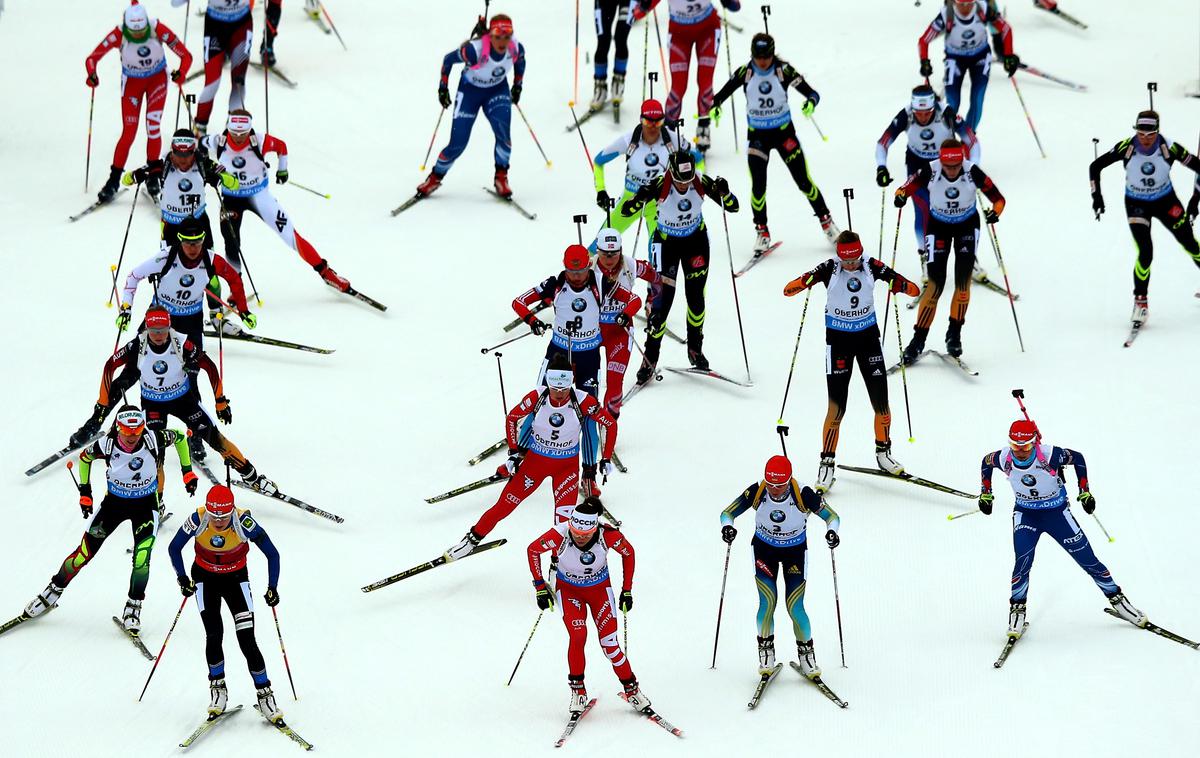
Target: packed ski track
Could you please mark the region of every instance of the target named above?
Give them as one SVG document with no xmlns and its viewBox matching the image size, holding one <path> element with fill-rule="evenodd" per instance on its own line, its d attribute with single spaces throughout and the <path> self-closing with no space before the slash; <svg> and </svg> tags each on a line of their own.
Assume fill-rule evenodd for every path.
<svg viewBox="0 0 1200 758">
<path fill-rule="evenodd" d="M 248 219 L 240 240 L 262 301 L 255 335 L 336 351 L 326 355 L 229 339 L 220 350 L 235 423 L 221 428 L 285 494 L 346 521 L 340 524 L 240 487 L 236 499 L 266 528 L 282 557 L 278 612 L 299 699 L 293 701 L 266 603 L 266 559 L 250 550 L 257 637 L 287 723 L 325 755 L 544 755 L 567 723 L 566 634 L 558 618 L 544 619 L 511 686 L 504 685 L 537 612 L 523 546 L 551 524 L 551 496 L 544 486 L 488 536 L 510 543 L 367 594 L 359 589 L 441 556 L 500 494 L 495 486 L 431 504 L 425 499 L 493 474 L 502 452 L 472 467 L 466 462 L 504 432 L 496 359 L 479 351 L 504 339 L 513 297 L 561 269 L 563 247 L 577 240 L 572 215 L 587 213 L 583 244 L 602 224 L 588 161 L 571 117 L 575 16 L 573 3 L 490 5 L 511 16 L 528 58 L 521 107 L 552 165 L 542 159 L 523 120 L 513 116 L 512 207 L 491 195 L 493 138 L 484 118 L 438 193 L 393 216 L 427 173 L 419 170 L 436 119 L 440 58 L 465 40 L 482 3 L 327 2 L 347 50 L 289 1 L 275 47 L 282 78 L 269 80 L 270 131 L 288 142 L 291 177 L 330 199 L 284 184 L 270 190 L 324 257 L 387 312 L 327 288 L 266 225 Z M 847 668 L 841 668 L 829 555 L 812 518 L 806 603 L 824 682 L 852 707 L 839 709 L 800 676 L 779 676 L 753 711 L 745 706 L 758 681 L 750 517 L 733 547 L 715 671 L 709 668 L 724 555 L 719 515 L 779 448 L 776 426 L 803 303 L 782 286 L 834 253 L 777 154 L 770 160 L 771 233 L 784 244 L 736 280 L 750 364 L 746 378 L 730 275 L 750 259 L 753 242 L 742 94 L 713 132 L 705 173 L 727 178 L 742 210 L 729 216 L 732 270 L 716 203 L 705 203 L 712 249 L 704 352 L 724 381 L 666 371 L 622 411 L 617 451 L 629 472 L 609 475 L 602 497 L 638 554 L 627 651 L 641 686 L 684 738 L 638 724 L 589 627 L 589 696 L 599 700 L 561 750 L 690 756 L 803 751 L 828 756 L 1192 755 L 1199 740 L 1200 659 L 1193 650 L 1099 613 L 1108 603 L 1053 540 L 1042 540 L 1029 597 L 1028 628 L 1000 671 L 993 664 L 1004 645 L 1012 563 L 1011 494 L 1000 478 L 994 515 L 947 520 L 973 503 L 924 486 L 841 470 L 827 500 L 841 517 L 838 576 Z M 966 369 L 928 357 L 905 372 L 913 429 L 907 429 L 900 372 L 890 376 L 893 452 L 912 476 L 974 494 L 982 454 L 1005 446 L 1017 386 L 1049 442 L 1082 451 L 1109 541 L 1077 505 L 1074 514 L 1122 588 L 1156 625 L 1188 640 L 1200 638 L 1200 601 L 1193 559 L 1200 518 L 1192 500 L 1200 273 L 1157 221 L 1150 318 L 1129 348 L 1133 243 L 1122 210 L 1119 165 L 1105 173 L 1106 215 L 1094 220 L 1086 176 L 1096 137 L 1102 151 L 1128 136 L 1153 80 L 1164 135 L 1192 149 L 1200 129 L 1194 4 L 1074 0 L 1064 5 L 1087 30 L 1016 1 L 1006 11 L 1023 62 L 1088 89 L 1082 92 L 1021 72 L 1016 77 L 1047 156 L 1042 159 L 1011 83 L 995 63 L 979 131 L 981 163 L 1009 201 L 997 232 L 1026 348 L 1021 353 L 1008 299 L 976 285 L 962 336 Z M 119 67 L 111 54 L 98 68 L 89 185 L 83 181 L 89 105 L 83 58 L 120 17 L 123 2 L 9 3 L 0 19 L 0 89 L 8 106 L 0 149 L 8 190 L 0 196 L 0 246 L 11 269 L 1 285 L 8 309 L 0 485 L 9 540 L 3 554 L 0 623 L 17 616 L 77 544 L 84 525 L 63 459 L 28 478 L 24 471 L 62 446 L 90 411 L 115 332 L 116 308 L 105 308 L 134 192 L 69 223 L 96 198 L 119 130 Z M 109 620 L 126 600 L 130 534 L 123 524 L 49 614 L 17 625 L 0 639 L 4 754 L 170 755 L 203 720 L 208 696 L 203 627 L 189 600 L 142 702 L 136 698 L 152 666 Z M 817 115 L 827 143 L 791 104 L 811 173 L 843 230 L 849 227 L 841 189 L 854 187 L 853 224 L 868 253 L 890 264 L 897 211 L 875 183 L 874 143 L 919 81 L 916 43 L 940 3 L 774 3 L 769 23 L 779 51 L 822 95 Z M 798 481 L 815 481 L 826 405 L 823 287 L 815 288 L 783 420 Z M 187 497 L 170 456 L 164 502 L 176 514 L 156 543 L 139 638 L 157 654 L 180 601 L 166 545 L 203 496 Z M 660 70 L 654 32 L 631 30 L 629 79 L 619 127 L 606 112 L 580 129 L 592 156 L 635 122 L 644 65 Z M 298 755 L 262 718 L 225 719 L 190 752 Z M 871 406 L 858 376 L 853 378 L 837 463 L 872 467 Z M 530 337 L 500 349 L 507 406 L 534 387 L 547 337 Z M 135 208 L 120 276 L 159 249 L 156 213 Z M 254 704 L 254 689 L 226 614 L 224 643 L 230 704 Z M 594 42 L 590 3 L 581 2 L 578 113 L 586 113 Z M 728 41 L 736 67 L 762 23 L 756 3 L 744 3 Z M 901 215 L 896 270 L 919 283 L 910 204 Z M 265 124 L 263 69 L 250 68 L 245 105 Z M 791 626 L 781 606 L 775 625 L 780 664 L 795 657 Z M 185 12 L 164 0 L 145 0 L 149 12 L 182 33 Z M 941 352 L 950 301 L 944 294 L 927 348 Z M 659 368 L 688 365 L 684 346 L 666 339 Z M 978 258 L 994 283 L 1004 281 L 984 232 Z M 230 81 L 223 75 L 210 131 L 224 123 Z M 883 346 L 887 366 L 900 360 L 892 312 Z M 624 249 L 644 259 L 647 233 L 629 228 Z M 192 16 L 187 43 L 199 68 L 202 19 Z M 685 135 L 695 132 L 695 81 L 684 98 Z M 1185 203 L 1195 176 L 1178 165 L 1171 174 Z M 173 84 L 162 117 L 168 140 L 176 120 Z M 145 135 L 140 125 L 127 167 L 142 165 Z M 901 339 L 908 342 L 916 313 L 900 307 Z M 900 181 L 904 147 L 893 145 L 888 168 Z M 668 324 L 685 333 L 681 292 Z M 620 188 L 623 159 L 608 166 L 608 186 Z M 720 50 L 715 85 L 729 77 Z M 942 47 L 931 46 L 939 86 Z M 256 8 L 254 61 L 263 11 Z M 144 286 L 133 313 L 150 304 Z"/>
</svg>

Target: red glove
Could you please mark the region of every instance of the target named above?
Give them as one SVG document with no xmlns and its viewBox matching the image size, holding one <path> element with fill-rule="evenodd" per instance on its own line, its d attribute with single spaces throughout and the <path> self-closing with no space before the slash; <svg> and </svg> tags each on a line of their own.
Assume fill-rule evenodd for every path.
<svg viewBox="0 0 1200 758">
<path fill-rule="evenodd" d="M 93 72 L 86 77 L 85 83 L 91 88 L 95 88 L 100 84 L 98 76 Z"/>
<path fill-rule="evenodd" d="M 190 470 L 183 472 L 183 480 L 185 487 L 185 489 L 189 496 L 194 496 L 198 488 L 198 477 L 193 471 Z"/>
</svg>

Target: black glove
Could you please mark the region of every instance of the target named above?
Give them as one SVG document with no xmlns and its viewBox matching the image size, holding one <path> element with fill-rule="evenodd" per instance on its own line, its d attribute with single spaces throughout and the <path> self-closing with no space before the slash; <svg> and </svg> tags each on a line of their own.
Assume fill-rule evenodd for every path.
<svg viewBox="0 0 1200 758">
<path fill-rule="evenodd" d="M 1087 490 L 1083 490 L 1078 494 L 1077 499 L 1081 504 L 1086 514 L 1091 514 L 1095 511 L 1096 505 L 1095 499 L 1091 492 Z"/>
<path fill-rule="evenodd" d="M 612 201 L 611 198 L 605 190 L 602 189 L 597 192 L 596 201 L 597 206 L 603 210 L 608 210 Z"/>
<path fill-rule="evenodd" d="M 825 533 L 825 538 L 828 546 L 831 550 L 837 547 L 840 543 L 840 539 L 836 531 L 830 529 Z"/>
<path fill-rule="evenodd" d="M 181 592 L 184 597 L 191 597 L 196 591 L 196 586 L 193 580 L 189 577 L 180 575 L 177 579 Z"/>
<path fill-rule="evenodd" d="M 736 538 L 737 532 L 736 528 L 732 525 L 722 525 L 721 535 L 722 539 L 728 544 L 732 544 Z"/>
<path fill-rule="evenodd" d="M 525 321 L 529 326 L 532 332 L 536 336 L 540 336 L 545 332 L 548 327 L 546 323 L 542 321 L 532 314 L 529 314 L 525 319 Z"/>
<path fill-rule="evenodd" d="M 287 169 L 278 169 L 276 175 L 276 184 L 286 184 L 289 178 L 289 173 Z"/>
<path fill-rule="evenodd" d="M 892 179 L 886 166 L 878 166 L 876 174 L 876 181 L 878 186 L 885 187 L 891 183 Z"/>
<path fill-rule="evenodd" d="M 897 190 L 894 197 L 894 206 L 898 208 L 903 208 L 907 201 L 907 195 L 901 190 Z"/>
<path fill-rule="evenodd" d="M 280 598 L 278 591 L 275 587 L 268 587 L 268 588 L 264 595 L 264 599 L 269 608 L 278 605 Z"/>
<path fill-rule="evenodd" d="M 930 59 L 926 58 L 922 58 L 920 61 L 920 67 L 919 72 L 922 77 L 930 77 L 934 73 Z"/>
<path fill-rule="evenodd" d="M 628 613 L 633 607 L 633 600 L 631 591 L 625 590 L 620 593 L 618 604 L 618 609 L 623 613 Z"/>
<path fill-rule="evenodd" d="M 438 87 L 438 100 L 443 109 L 448 108 L 452 103 L 448 87 L 445 83 Z"/>
<path fill-rule="evenodd" d="M 1105 212 L 1105 204 L 1102 195 L 1098 192 L 1094 192 L 1092 195 L 1092 207 L 1096 215 L 1097 219 Z"/>
<path fill-rule="evenodd" d="M 994 494 L 990 492 L 981 492 L 981 493 L 978 499 L 978 506 L 980 511 L 985 515 L 991 515 L 994 501 Z"/>
<path fill-rule="evenodd" d="M 226 396 L 222 395 L 216 398 L 216 414 L 219 420 L 227 424 L 232 423 L 232 413 L 229 401 Z"/>
<path fill-rule="evenodd" d="M 731 193 L 726 193 L 722 199 L 722 205 L 725 210 L 731 213 L 737 213 L 740 209 L 740 205 L 738 199 Z"/>
<path fill-rule="evenodd" d="M 135 183 L 140 185 L 146 181 L 148 171 L 146 167 L 141 167 L 130 172 L 132 178 Z"/>
<path fill-rule="evenodd" d="M 582 480 L 593 482 L 596 480 L 597 472 L 597 464 L 593 463 L 591 464 L 583 464 L 582 469 Z"/>
<path fill-rule="evenodd" d="M 514 106 L 518 105 L 522 94 L 522 83 L 513 84 L 510 90 L 511 100 Z"/>
<path fill-rule="evenodd" d="M 536 602 L 539 608 L 544 611 L 553 609 L 554 605 L 554 596 L 546 585 L 545 582 L 539 579 L 534 581 L 534 585 L 536 590 Z"/>
<path fill-rule="evenodd" d="M 621 205 L 621 211 L 624 216 L 633 216 L 643 207 L 644 202 L 632 197 Z"/>
<path fill-rule="evenodd" d="M 1188 203 L 1186 211 L 1189 223 L 1194 222 L 1198 216 L 1200 218 L 1200 190 L 1193 193 Z"/>
<path fill-rule="evenodd" d="M 1020 67 L 1020 59 L 1018 55 L 1014 54 L 1003 57 L 1003 65 L 1004 69 L 1009 76 L 1012 77 Z"/>
<path fill-rule="evenodd" d="M 627 328 L 632 325 L 633 321 L 632 317 L 625 313 L 620 313 L 615 319 L 614 323 L 620 327 Z"/>
<path fill-rule="evenodd" d="M 984 216 L 985 219 L 988 224 L 994 224 L 998 223 L 1000 217 L 998 213 L 993 208 L 985 209 Z"/>
<path fill-rule="evenodd" d="M 718 197 L 723 198 L 729 193 L 729 186 L 727 180 L 722 177 L 717 177 L 712 184 L 714 192 Z"/>
</svg>

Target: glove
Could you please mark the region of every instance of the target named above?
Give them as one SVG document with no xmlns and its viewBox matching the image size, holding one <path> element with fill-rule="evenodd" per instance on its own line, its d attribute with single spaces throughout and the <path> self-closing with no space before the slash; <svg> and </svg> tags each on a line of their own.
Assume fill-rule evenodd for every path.
<svg viewBox="0 0 1200 758">
<path fill-rule="evenodd" d="M 1077 497 L 1078 502 L 1080 502 L 1086 514 L 1092 514 L 1096 507 L 1096 502 L 1094 497 L 1090 491 L 1086 490 L 1081 490 Z"/>
<path fill-rule="evenodd" d="M 825 533 L 825 538 L 828 546 L 831 550 L 836 548 L 840 543 L 840 538 L 836 531 L 830 529 Z"/>
<path fill-rule="evenodd" d="M 633 607 L 633 600 L 631 590 L 623 590 L 619 596 L 618 605 L 618 609 L 623 613 L 628 613 Z"/>
<path fill-rule="evenodd" d="M 804 102 L 804 103 L 801 109 L 802 113 L 805 117 L 811 117 L 816 108 L 816 101 L 810 98 Z"/>
<path fill-rule="evenodd" d="M 632 9 L 632 17 L 635 22 L 644 18 L 645 18 L 648 13 L 648 9 L 642 4 L 641 0 L 639 0 L 634 5 Z"/>
<path fill-rule="evenodd" d="M 216 402 L 216 414 L 219 420 L 227 424 L 232 423 L 232 413 L 229 400 L 226 396 L 222 395 L 215 398 Z"/>
<path fill-rule="evenodd" d="M 1019 55 L 1013 54 L 1004 57 L 1003 62 L 1004 69 L 1009 76 L 1012 77 L 1020 67 L 1020 60 Z"/>
<path fill-rule="evenodd" d="M 1103 198 L 1099 191 L 1092 194 L 1092 207 L 1098 219 L 1105 211 L 1105 206 Z"/>
<path fill-rule="evenodd" d="M 598 467 L 598 472 L 602 477 L 606 477 L 612 474 L 613 465 L 609 459 L 605 458 L 600 461 Z"/>
<path fill-rule="evenodd" d="M 920 76 L 927 78 L 933 75 L 933 68 L 930 59 L 926 58 L 922 58 L 920 61 L 920 65 L 919 72 Z"/>
<path fill-rule="evenodd" d="M 275 587 L 268 587 L 268 588 L 264 595 L 264 600 L 269 607 L 273 607 L 279 604 L 280 598 L 278 591 Z"/>
<path fill-rule="evenodd" d="M 729 194 L 729 188 L 727 180 L 722 177 L 717 177 L 713 182 L 713 189 L 715 194 L 719 197 L 723 198 Z"/>
<path fill-rule="evenodd" d="M 726 193 L 722 199 L 722 205 L 725 210 L 731 213 L 737 213 L 740 209 L 740 204 L 736 197 L 731 193 Z"/>
<path fill-rule="evenodd" d="M 196 586 L 193 580 L 189 577 L 181 575 L 177 577 L 177 579 L 181 592 L 184 597 L 191 597 L 196 591 Z"/>
<path fill-rule="evenodd" d="M 907 193 L 901 188 L 895 192 L 894 202 L 894 206 L 898 208 L 902 208 L 905 206 L 907 199 Z"/>
<path fill-rule="evenodd" d="M 146 172 L 145 168 L 139 168 L 125 173 L 121 178 L 121 183 L 126 186 L 133 186 L 135 183 L 140 184 L 144 182 L 146 178 Z"/>
<path fill-rule="evenodd" d="M 921 290 L 919 286 L 909 280 L 904 286 L 903 293 L 911 297 L 916 297 L 920 295 Z"/>
<path fill-rule="evenodd" d="M 631 326 L 633 322 L 632 317 L 625 313 L 621 313 L 615 318 L 614 323 L 623 328 L 627 328 Z"/>
<path fill-rule="evenodd" d="M 714 127 L 718 126 L 723 112 L 720 106 L 714 104 L 711 108 L 708 115 Z"/>
<path fill-rule="evenodd" d="M 988 224 L 993 224 L 998 223 L 1000 216 L 998 212 L 993 208 L 990 208 L 984 211 L 984 218 Z"/>
<path fill-rule="evenodd" d="M 1189 223 L 1191 223 L 1195 221 L 1197 217 L 1200 217 L 1200 191 L 1198 191 L 1193 193 L 1188 203 L 1186 211 Z"/>
<path fill-rule="evenodd" d="M 979 510 L 985 515 L 991 515 L 994 501 L 995 498 L 993 493 L 989 492 L 981 492 L 978 501 Z"/>
<path fill-rule="evenodd" d="M 88 87 L 93 88 L 97 87 L 100 84 L 98 76 L 94 73 L 90 73 L 85 80 Z"/>
<path fill-rule="evenodd" d="M 172 82 L 178 85 L 182 85 L 185 81 L 187 75 L 182 70 L 176 69 L 170 73 L 170 78 Z"/>
<path fill-rule="evenodd" d="M 539 579 L 533 582 L 536 592 L 536 604 L 542 611 L 554 609 L 554 596 L 550 591 L 543 580 Z"/>
<path fill-rule="evenodd" d="M 252 330 L 256 327 L 257 323 L 256 316 L 251 312 L 248 311 L 243 313 L 239 313 L 239 316 L 243 324 L 248 328 Z"/>
<path fill-rule="evenodd" d="M 507 477 L 513 476 L 523 460 L 523 454 L 520 450 L 510 449 L 508 459 L 497 469 L 497 473 Z"/>
<path fill-rule="evenodd" d="M 876 178 L 877 185 L 881 187 L 886 187 L 891 183 L 892 179 L 886 166 L 877 167 Z"/>
<path fill-rule="evenodd" d="M 90 484 L 83 484 L 79 486 L 79 504 L 84 518 L 91 517 L 93 510 L 93 505 L 92 490 Z"/>
<path fill-rule="evenodd" d="M 613 201 L 606 191 L 607 190 L 602 189 L 597 191 L 596 199 L 596 203 L 599 208 L 606 211 L 610 208 L 609 204 Z"/>
<path fill-rule="evenodd" d="M 125 303 L 121 303 L 119 313 L 115 321 L 118 330 L 122 332 L 126 331 L 131 320 L 131 306 Z"/>
<path fill-rule="evenodd" d="M 624 216 L 632 216 L 639 212 L 645 203 L 635 198 L 632 198 L 621 205 L 621 211 Z"/>
<path fill-rule="evenodd" d="M 450 96 L 448 86 L 443 84 L 438 89 L 438 101 L 444 109 L 449 108 L 452 102 Z"/>
<path fill-rule="evenodd" d="M 197 476 L 193 471 L 190 470 L 183 472 L 183 478 L 185 490 L 189 496 L 194 496 L 198 488 L 199 481 Z"/>
<path fill-rule="evenodd" d="M 510 92 L 511 100 L 514 106 L 519 104 L 522 92 L 522 83 L 517 83 L 511 86 Z"/>
<path fill-rule="evenodd" d="M 731 545 L 735 540 L 737 533 L 736 528 L 732 525 L 723 525 L 721 531 L 721 537 L 726 543 Z"/>
<path fill-rule="evenodd" d="M 232 191 L 238 189 L 240 185 L 239 180 L 232 174 L 225 172 L 221 172 L 219 176 L 221 185 L 224 189 Z"/>
<path fill-rule="evenodd" d="M 545 332 L 548 327 L 546 323 L 537 318 L 532 313 L 526 318 L 526 322 L 535 336 L 540 336 Z"/>
<path fill-rule="evenodd" d="M 289 178 L 289 174 L 288 170 L 284 169 L 278 169 L 276 175 L 276 184 L 286 184 Z"/>
<path fill-rule="evenodd" d="M 740 0 L 721 0 L 723 6 L 731 11 L 736 12 L 740 10 Z"/>
</svg>

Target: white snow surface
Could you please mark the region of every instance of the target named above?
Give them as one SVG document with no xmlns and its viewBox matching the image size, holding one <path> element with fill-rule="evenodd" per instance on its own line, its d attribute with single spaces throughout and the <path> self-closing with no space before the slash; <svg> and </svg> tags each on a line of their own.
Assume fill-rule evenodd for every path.
<svg viewBox="0 0 1200 758">
<path fill-rule="evenodd" d="M 297 90 L 270 83 L 271 130 L 289 143 L 292 177 L 334 197 L 271 185 L 305 237 L 359 288 L 391 306 L 383 315 L 329 290 L 262 223 L 246 221 L 243 242 L 261 294 L 258 333 L 337 349 L 330 357 L 228 343 L 224 379 L 235 417 L 228 436 L 285 491 L 346 517 L 342 527 L 240 490 L 282 553 L 280 620 L 300 699 L 292 699 L 264 593 L 266 564 L 257 550 L 250 561 L 260 646 L 286 718 L 325 755 L 547 755 L 566 717 L 566 636 L 558 618 L 544 617 L 511 688 L 504 684 L 537 615 L 523 546 L 552 522 L 548 484 L 496 529 L 508 546 L 367 595 L 358 587 L 439 555 L 494 501 L 497 487 L 429 506 L 423 498 L 489 474 L 501 457 L 470 469 L 465 461 L 502 434 L 495 360 L 479 350 L 501 340 L 513 296 L 558 269 L 578 212 L 598 226 L 590 171 L 570 122 L 574 11 L 572 3 L 505 4 L 529 53 L 523 108 L 554 165 L 548 168 L 514 113 L 512 186 L 535 223 L 490 198 L 492 135 L 481 118 L 468 149 L 434 197 L 395 219 L 387 212 L 411 194 L 435 119 L 439 60 L 469 32 L 478 2 L 398 3 L 328 2 L 348 52 L 287 3 L 276 52 Z M 680 741 L 631 713 L 590 629 L 588 690 L 600 700 L 565 750 L 678 756 L 805 753 L 826 756 L 1195 755 L 1199 660 L 1195 652 L 1106 617 L 1104 598 L 1058 546 L 1044 539 L 1031 582 L 1029 632 L 1002 671 L 991 666 L 1003 642 L 1012 556 L 1008 489 L 999 478 L 996 514 L 946 521 L 974 502 L 843 471 L 829 498 L 843 524 L 837 563 L 847 668 L 841 669 L 830 560 L 814 523 L 806 605 L 825 679 L 852 706 L 840 711 L 786 668 L 755 712 L 744 707 L 757 680 L 750 514 L 732 550 L 717 669 L 710 669 L 723 561 L 718 515 L 780 447 L 774 430 L 803 302 L 781 296 L 783 284 L 832 252 L 776 154 L 770 171 L 771 230 L 784 246 L 738 283 L 754 388 L 671 375 L 636 398 L 620 418 L 619 450 L 630 472 L 609 478 L 604 497 L 638 551 L 628 654 L 647 695 L 687 736 Z M 1090 86 L 1085 95 L 1022 74 L 1019 81 L 1049 157 L 1040 159 L 1011 84 L 995 66 L 982 125 L 983 163 L 1010 202 L 998 229 L 1025 339 L 1021 353 L 1006 299 L 976 287 L 963 337 L 974 380 L 932 360 L 907 373 L 915 442 L 909 443 L 900 375 L 890 379 L 895 455 L 914 473 L 974 492 L 981 455 L 1002 446 L 1017 410 L 1008 390 L 1020 386 L 1048 441 L 1084 451 L 1110 543 L 1076 505 L 1076 516 L 1129 598 L 1155 621 L 1186 635 L 1200 635 L 1193 548 L 1200 518 L 1192 500 L 1200 275 L 1158 224 L 1150 322 L 1133 349 L 1125 349 L 1134 250 L 1122 213 L 1119 167 L 1104 176 L 1108 215 L 1093 221 L 1085 175 L 1095 136 L 1104 150 L 1126 135 L 1154 80 L 1165 135 L 1191 146 L 1197 131 L 1195 5 L 1157 0 L 1129 3 L 1066 3 L 1092 26 L 1084 33 L 1021 2 L 1010 7 L 1017 50 L 1030 64 Z M 130 195 L 74 225 L 65 222 L 100 189 L 119 127 L 116 55 L 100 64 L 89 186 L 81 187 L 88 105 L 83 58 L 120 17 L 121 3 L 71 2 L 11 4 L 0 24 L 0 93 L 6 108 L 0 151 L 7 189 L 0 198 L 6 313 L 1 492 L 8 536 L 0 605 L 15 616 L 76 546 L 85 525 L 62 463 L 31 479 L 21 472 L 60 444 L 88 416 L 115 329 L 104 299 L 130 211 Z M 151 667 L 111 625 L 126 596 L 129 532 L 123 526 L 65 593 L 57 611 L 0 639 L 3 754 L 170 755 L 202 717 L 207 698 L 203 627 L 190 600 L 143 702 L 135 701 Z M 844 187 L 855 188 L 854 225 L 876 255 L 881 192 L 874 184 L 873 144 L 918 81 L 916 42 L 938 3 L 775 3 L 771 23 L 780 51 L 823 95 L 816 114 L 830 141 L 797 121 L 813 175 L 845 229 Z M 820 289 L 813 294 L 785 417 L 798 478 L 815 478 L 825 400 Z M 705 349 L 715 368 L 738 377 L 743 369 L 721 219 L 707 206 L 712 252 Z M 171 464 L 167 506 L 175 513 L 155 552 L 142 636 L 156 652 L 181 602 L 165 548 L 191 507 Z M 708 174 L 727 176 L 744 209 L 728 221 L 737 266 L 753 243 L 747 173 L 727 108 L 708 159 Z M 194 752 L 293 756 L 297 749 L 250 712 L 208 734 Z M 860 378 L 853 379 L 838 461 L 872 465 L 871 413 Z M 502 350 L 508 403 L 531 388 L 544 346 L 529 338 Z M 120 276 L 157 249 L 156 213 L 137 207 Z M 227 615 L 225 645 L 231 703 L 252 704 L 254 692 Z M 642 26 L 632 30 L 626 130 L 641 94 Z M 582 4 L 579 94 L 588 99 L 593 42 L 588 3 Z M 731 41 L 737 66 L 761 20 L 748 2 Z M 899 271 L 916 278 L 910 206 L 901 221 Z M 606 116 L 584 126 L 593 152 L 619 133 Z M 794 656 L 789 619 L 780 607 L 775 627 L 781 660 Z M 247 101 L 264 126 L 262 71 L 251 70 Z M 184 11 L 150 0 L 149 11 L 182 33 Z M 896 216 L 888 190 L 882 248 L 888 261 Z M 940 349 L 950 295 L 944 295 L 929 345 Z M 662 365 L 685 365 L 683 347 L 665 342 Z M 202 23 L 192 17 L 187 45 L 199 58 Z M 212 124 L 223 124 L 229 81 L 224 79 Z M 1186 202 L 1193 176 L 1177 168 L 1176 190 Z M 986 241 L 979 258 L 998 281 L 1000 272 Z M 885 353 L 897 359 L 896 330 L 890 314 Z M 690 134 L 695 111 L 694 82 L 684 105 Z M 621 187 L 622 160 L 608 170 L 608 187 Z M 894 147 L 889 167 L 902 175 L 902 146 Z M 164 112 L 164 137 L 174 124 L 174 96 Z M 682 292 L 670 323 L 683 332 Z M 907 341 L 915 312 L 900 309 Z M 140 133 L 128 166 L 145 156 Z M 722 50 L 716 86 L 728 75 Z M 651 30 L 650 68 L 659 69 Z"/>
</svg>

